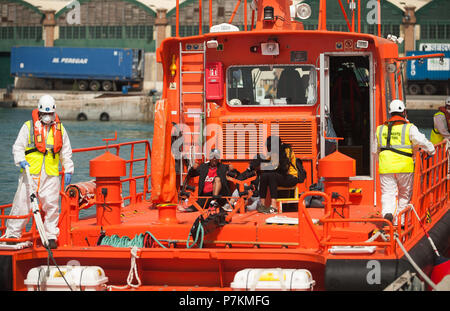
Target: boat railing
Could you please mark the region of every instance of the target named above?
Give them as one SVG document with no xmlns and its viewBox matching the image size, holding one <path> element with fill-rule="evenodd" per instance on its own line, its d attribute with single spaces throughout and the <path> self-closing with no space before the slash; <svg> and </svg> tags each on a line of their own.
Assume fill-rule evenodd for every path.
<svg viewBox="0 0 450 311">
<path fill-rule="evenodd" d="M 335 209 L 331 206 L 331 202 L 329 197 L 326 193 L 318 191 L 307 191 L 302 194 L 299 199 L 298 217 L 299 219 L 298 233 L 299 239 L 299 247 L 306 248 L 313 248 L 320 249 L 327 252 L 330 247 L 335 246 L 373 246 L 386 248 L 386 252 L 389 253 L 393 252 L 395 244 L 393 239 L 389 241 L 370 241 L 366 240 L 356 241 L 336 241 L 335 237 L 332 229 L 336 227 L 339 223 L 344 227 L 351 222 L 374 223 L 378 222 L 384 223 L 389 227 L 389 231 L 393 233 L 393 227 L 391 223 L 381 218 L 335 218 L 336 213 Z M 320 196 L 324 198 L 324 215 L 319 219 L 319 223 L 323 225 L 323 229 L 321 233 L 314 224 L 310 215 L 304 203 L 306 197 L 311 195 L 316 196 Z"/>
<path fill-rule="evenodd" d="M 149 163 L 151 156 L 151 147 L 148 140 L 141 140 L 139 141 L 126 142 L 105 146 L 99 146 L 83 148 L 73 149 L 71 153 L 77 153 L 103 150 L 108 149 L 116 149 L 116 155 L 120 157 L 120 151 L 125 147 L 130 147 L 130 155 L 128 159 L 125 159 L 127 165 L 129 165 L 128 174 L 125 178 L 121 178 L 121 183 L 123 184 L 128 182 L 129 190 L 129 195 L 122 198 L 125 200 L 129 200 L 130 205 L 146 198 L 146 195 L 151 194 L 148 185 L 150 176 L 149 169 Z M 134 164 L 137 162 L 144 162 L 144 172 L 139 175 L 134 176 Z M 145 149 L 144 156 L 135 158 L 135 147 L 138 145 L 144 145 Z M 136 181 L 142 179 L 143 181 L 142 192 L 137 192 L 137 185 Z M 61 175 L 65 175 L 63 171 Z"/>
<path fill-rule="evenodd" d="M 352 223 L 383 223 L 384 231 L 388 234 L 396 232 L 402 242 L 406 242 L 420 233 L 422 225 L 432 220 L 433 216 L 446 209 L 449 192 L 448 148 L 446 141 L 436 145 L 436 154 L 429 158 L 422 150 L 416 153 L 414 184 L 414 190 L 411 201 L 407 208 L 398 213 L 395 226 L 390 222 L 382 218 L 337 218 L 331 205 L 329 196 L 325 192 L 315 191 L 307 191 L 300 196 L 298 208 L 299 225 L 298 229 L 299 247 L 316 248 L 326 251 L 333 246 L 371 246 L 384 247 L 387 255 L 396 251 L 396 243 L 392 237 L 386 241 L 378 239 L 374 241 L 339 241 L 334 233 L 333 228 L 337 226 Z M 309 195 L 320 196 L 325 199 L 324 215 L 318 221 L 324 226 L 322 231 L 315 226 L 304 204 L 304 199 Z"/>
<path fill-rule="evenodd" d="M 151 159 L 151 147 L 148 140 L 140 140 L 138 141 L 127 142 L 101 146 L 73 149 L 72 153 L 77 153 L 98 151 L 110 149 L 115 149 L 116 156 L 121 156 L 121 152 L 125 147 L 129 148 L 129 155 L 127 158 L 123 158 L 128 168 L 126 176 L 121 178 L 120 181 L 122 185 L 122 191 L 124 191 L 124 185 L 127 184 L 128 191 L 128 195 L 123 196 L 124 206 L 126 201 L 131 205 L 147 200 L 147 196 L 152 193 L 149 187 L 149 181 L 151 175 L 149 171 L 149 162 Z M 69 243 L 71 222 L 78 219 L 78 214 L 80 210 L 78 204 L 72 200 L 64 191 L 61 191 L 61 212 L 59 225 L 60 229 L 60 243 Z M 143 162 L 143 170 L 140 172 L 135 174 L 135 164 L 139 162 Z M 135 149 L 140 145 L 144 147 L 144 155 L 142 156 L 136 157 L 137 150 Z M 138 190 L 137 182 L 142 179 L 142 189 Z M 62 180 L 64 180 L 64 172 L 62 172 Z"/>
<path fill-rule="evenodd" d="M 414 189 L 410 203 L 407 207 L 398 214 L 396 223 L 397 231 L 402 242 L 406 242 L 422 230 L 421 227 L 431 222 L 434 215 L 447 208 L 447 202 L 449 195 L 448 147 L 446 141 L 444 141 L 435 145 L 436 153 L 432 156 L 428 156 L 424 151 L 420 150 L 415 154 Z"/>
<path fill-rule="evenodd" d="M 8 204 L 0 205 L 0 237 L 5 234 L 6 226 L 6 221 L 9 219 L 33 219 L 31 210 L 28 214 L 22 215 L 6 215 L 6 211 L 12 208 L 12 202 Z M 8 238 L 4 237 L 0 238 L 0 243 L 7 242 L 11 242 L 20 243 L 29 241 L 33 241 L 39 238 L 36 228 L 33 224 L 30 228 L 30 230 L 24 233 L 21 238 Z M 33 223 L 34 225 L 34 220 Z"/>
<path fill-rule="evenodd" d="M 151 174 L 149 172 L 149 162 L 151 158 L 151 147 L 148 140 L 119 143 L 105 146 L 101 146 L 73 149 L 71 153 L 77 153 L 99 151 L 107 149 L 115 149 L 116 155 L 120 157 L 120 151 L 126 147 L 130 148 L 128 159 L 124 159 L 128 168 L 126 176 L 120 180 L 122 185 L 128 183 L 128 190 L 129 194 L 123 197 L 123 201 L 129 201 L 129 204 L 134 204 L 146 200 L 151 191 L 149 188 L 149 182 Z M 78 219 L 78 214 L 80 210 L 77 204 L 73 204 L 71 199 L 64 190 L 64 171 L 60 172 L 62 182 L 60 191 L 61 201 L 61 211 L 59 221 L 60 234 L 59 239 L 60 243 L 64 244 L 68 243 L 70 233 L 71 223 L 74 219 Z M 0 236 L 5 234 L 7 219 L 33 219 L 31 211 L 27 214 L 23 215 L 6 215 L 6 211 L 12 207 L 11 203 L 0 206 Z M 15 242 L 17 243 L 31 241 L 35 241 L 40 238 L 33 221 L 29 227 L 25 228 L 21 238 L 8 239 L 4 238 L 0 238 L 0 242 Z M 143 161 L 144 165 L 143 172 L 135 173 L 135 163 Z M 139 144 L 144 146 L 144 156 L 136 157 L 137 152 L 136 148 Z M 138 180 L 142 180 L 142 190 L 138 190 L 137 183 Z"/>
<path fill-rule="evenodd" d="M 243 0 L 243 5 L 241 6 L 242 0 L 236 0 L 235 6 L 228 21 L 228 24 L 232 24 L 237 12 L 242 7 L 243 26 L 245 30 L 251 30 L 255 28 L 256 18 L 256 8 L 251 5 L 248 9 L 248 0 Z M 347 15 L 346 11 L 341 1 L 339 0 L 339 3 L 343 19 L 347 25 L 349 32 L 356 32 L 361 33 L 362 19 L 361 13 L 364 4 L 362 4 L 360 0 L 356 3 L 352 3 L 357 7 L 351 10 L 351 15 Z M 327 31 L 327 17 L 326 0 L 319 0 L 318 25 L 318 30 Z M 175 19 L 175 33 L 176 37 L 180 37 L 180 6 L 182 5 L 180 0 L 176 0 L 175 7 L 176 12 Z M 198 0 L 198 34 L 203 35 L 203 17 L 202 0 Z M 376 0 L 377 16 L 377 34 L 380 38 L 382 36 L 381 27 L 381 0 Z M 212 0 L 209 0 L 208 9 L 208 16 L 209 28 L 213 27 L 213 4 Z M 262 4 L 258 3 L 261 7 L 261 8 L 272 5 L 273 7 L 272 1 L 266 1 Z M 249 8 L 251 11 L 251 21 L 249 26 L 248 24 L 249 15 L 248 14 Z M 289 16 L 276 17 L 283 19 L 291 17 L 289 13 Z"/>
<path fill-rule="evenodd" d="M 445 141 L 435 145 L 436 153 L 432 157 L 428 157 L 424 151 L 418 151 L 416 154 L 415 165 L 414 190 L 411 201 L 422 222 L 427 221 L 427 217 L 428 219 L 443 209 L 447 207 L 447 203 L 449 195 L 449 190 L 448 149 L 447 142 Z"/>
</svg>

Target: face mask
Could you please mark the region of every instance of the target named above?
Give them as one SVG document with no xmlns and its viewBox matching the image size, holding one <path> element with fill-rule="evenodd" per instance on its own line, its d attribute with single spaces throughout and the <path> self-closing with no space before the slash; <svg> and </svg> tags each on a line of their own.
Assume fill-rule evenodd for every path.
<svg viewBox="0 0 450 311">
<path fill-rule="evenodd" d="M 41 122 L 45 124 L 48 124 L 54 121 L 55 119 L 55 118 L 54 114 L 46 114 L 41 116 Z"/>
</svg>

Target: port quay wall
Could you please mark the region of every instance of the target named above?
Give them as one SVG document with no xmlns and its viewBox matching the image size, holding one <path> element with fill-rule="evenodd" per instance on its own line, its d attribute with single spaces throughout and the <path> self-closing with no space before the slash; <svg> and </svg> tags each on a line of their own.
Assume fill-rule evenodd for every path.
<svg viewBox="0 0 450 311">
<path fill-rule="evenodd" d="M 154 108 L 155 100 L 152 96 L 148 96 L 141 94 L 104 94 L 100 92 L 79 93 L 75 92 L 46 92 L 42 91 L 34 92 L 20 92 L 14 91 L 12 95 L 12 100 L 16 103 L 18 108 L 36 108 L 39 98 L 44 94 L 50 94 L 55 98 L 58 114 L 62 120 L 80 120 L 83 116 L 90 120 L 100 120 L 102 116 L 108 120 L 113 121 L 145 121 L 152 122 L 154 119 Z"/>
</svg>

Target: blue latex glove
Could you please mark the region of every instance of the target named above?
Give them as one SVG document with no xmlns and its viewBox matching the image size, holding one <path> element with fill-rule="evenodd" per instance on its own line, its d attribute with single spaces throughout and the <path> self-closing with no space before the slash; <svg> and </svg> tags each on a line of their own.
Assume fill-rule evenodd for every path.
<svg viewBox="0 0 450 311">
<path fill-rule="evenodd" d="M 65 185 L 69 185 L 71 181 L 72 177 L 72 174 L 70 173 L 65 173 L 64 181 Z"/>
<path fill-rule="evenodd" d="M 27 166 L 29 167 L 30 166 L 28 162 L 25 160 L 20 162 L 19 163 L 20 167 L 23 169 L 27 168 L 25 167 Z"/>
</svg>

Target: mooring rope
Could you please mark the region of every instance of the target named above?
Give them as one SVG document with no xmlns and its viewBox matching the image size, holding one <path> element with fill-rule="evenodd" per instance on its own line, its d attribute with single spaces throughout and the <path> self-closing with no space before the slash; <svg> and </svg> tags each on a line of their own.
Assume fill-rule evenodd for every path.
<svg viewBox="0 0 450 311">
<path fill-rule="evenodd" d="M 394 234 L 394 238 L 402 250 L 406 257 L 410 263 L 414 268 L 430 286 L 431 288 L 432 286 L 433 290 L 438 290 L 436 285 L 420 268 L 414 261 L 405 248 L 399 239 L 397 235 L 398 234 Z"/>
</svg>

